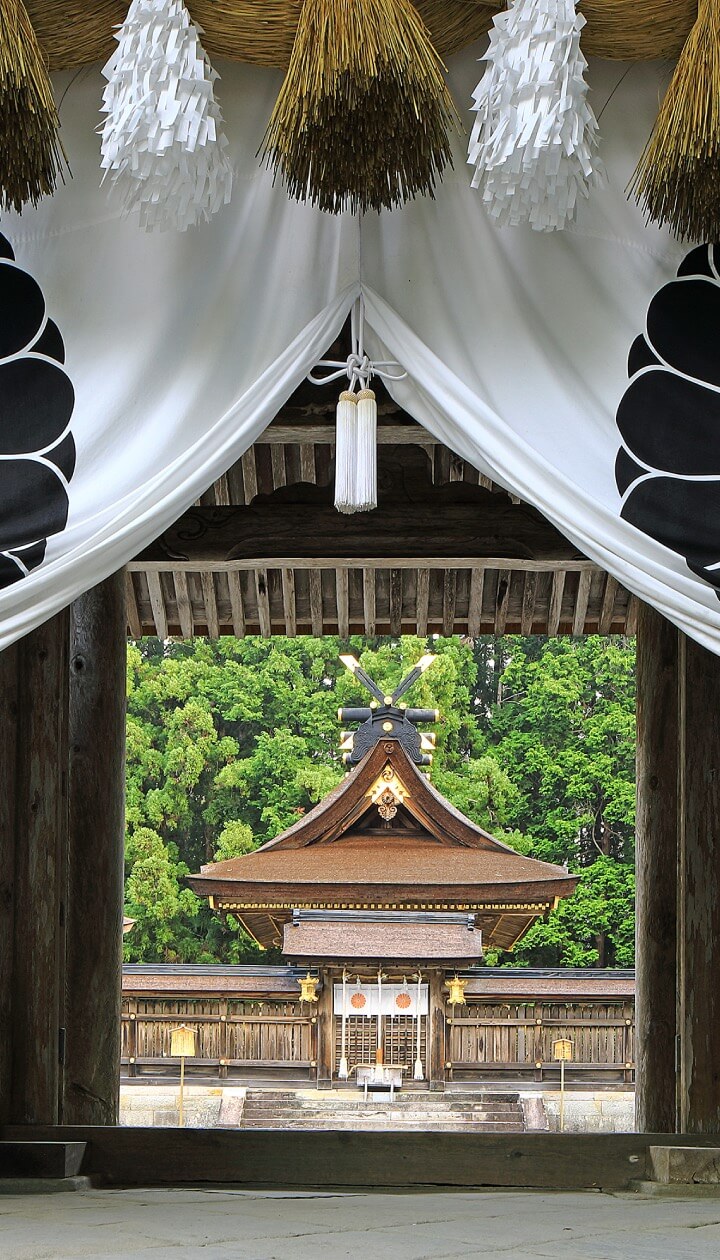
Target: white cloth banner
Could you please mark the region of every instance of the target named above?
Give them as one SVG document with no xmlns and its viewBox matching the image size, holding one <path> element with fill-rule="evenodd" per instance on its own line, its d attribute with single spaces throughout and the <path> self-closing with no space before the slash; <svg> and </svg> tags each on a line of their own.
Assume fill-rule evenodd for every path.
<svg viewBox="0 0 720 1260">
<path fill-rule="evenodd" d="M 672 279 L 687 250 L 645 223 L 624 190 L 653 123 L 667 73 L 665 67 L 597 62 L 589 70 L 592 106 L 599 119 L 608 184 L 580 207 L 576 224 L 560 234 L 492 226 L 470 181 L 464 136 L 457 139 L 455 165 L 433 200 L 423 199 L 391 214 L 332 217 L 290 201 L 257 164 L 256 153 L 281 79 L 260 68 L 223 64 L 218 91 L 237 175 L 233 200 L 211 223 L 183 234 L 144 234 L 134 221 L 120 220 L 99 180 L 97 124 L 102 82 L 96 69 L 60 83 L 62 133 L 75 177 L 48 202 L 0 222 L 21 269 L 35 277 L 65 344 L 65 371 L 76 392 L 70 427 L 77 452 L 65 527 L 50 535 L 44 560 L 30 546 L 29 525 L 21 539 L 23 474 L 15 449 L 0 444 L 0 552 L 11 567 L 26 553 L 28 573 L 0 590 L 0 646 L 6 646 L 125 563 L 172 523 L 258 436 L 339 331 L 356 295 L 364 291 L 371 353 L 399 360 L 409 377 L 391 388 L 404 407 L 455 452 L 538 508 L 587 555 L 710 649 L 720 653 L 720 605 L 710 582 L 690 571 L 685 559 L 693 548 L 670 550 L 622 518 L 614 465 L 622 444 L 615 416 L 628 383 L 627 358 L 656 290 Z M 450 80 L 460 111 L 467 111 L 482 68 L 477 47 L 453 59 Z M 42 435 L 24 450 L 27 463 L 61 465 Z M 699 540 L 708 529 L 703 517 L 685 523 Z M 22 352 L 37 360 L 53 354 L 43 344 Z M 11 318 L 0 282 L 1 323 Z M 649 477 L 654 468 L 646 459 L 636 476 Z"/>
<path fill-rule="evenodd" d="M 378 1013 L 389 1017 L 427 1015 L 429 1009 L 428 984 L 421 983 L 418 1003 L 418 985 L 416 981 L 405 985 L 394 983 L 383 983 L 379 995 L 377 983 L 359 984 L 348 982 L 346 989 L 346 1007 L 345 1014 L 349 1017 L 362 1016 L 377 1017 Z M 343 984 L 335 984 L 333 1000 L 334 1015 L 340 1016 L 343 1011 Z"/>
</svg>

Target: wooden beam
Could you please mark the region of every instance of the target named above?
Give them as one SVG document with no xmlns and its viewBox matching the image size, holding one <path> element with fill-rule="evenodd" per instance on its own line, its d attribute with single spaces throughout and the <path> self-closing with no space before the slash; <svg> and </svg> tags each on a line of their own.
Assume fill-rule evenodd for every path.
<svg viewBox="0 0 720 1260">
<path fill-rule="evenodd" d="M 607 573 L 605 584 L 598 628 L 600 635 L 608 635 L 612 624 L 615 604 L 615 600 L 618 589 L 618 581 L 611 575 Z"/>
<path fill-rule="evenodd" d="M 340 568 L 336 573 L 336 595 L 338 619 L 338 636 L 342 639 L 347 639 L 349 632 L 349 584 L 348 571 Z"/>
<path fill-rule="evenodd" d="M 586 570 L 580 573 L 579 577 L 572 631 L 573 636 L 583 635 L 589 600 L 592 576 L 590 571 Z"/>
<path fill-rule="evenodd" d="M 213 485 L 215 505 L 219 506 L 229 506 L 232 502 L 227 474 L 222 474 Z"/>
<path fill-rule="evenodd" d="M 295 576 L 293 570 L 284 568 L 282 574 L 283 605 L 285 624 L 285 632 L 287 637 L 295 637 L 297 633 L 296 606 L 295 597 Z"/>
<path fill-rule="evenodd" d="M 716 1134 L 720 1126 L 720 914 L 720 659 L 681 633 L 679 648 L 679 885 L 678 940 L 679 1130 L 688 1134 Z"/>
<path fill-rule="evenodd" d="M 323 637 L 323 609 L 321 572 L 317 569 L 312 569 L 308 572 L 312 635 L 316 637 Z"/>
<path fill-rule="evenodd" d="M 317 445 L 335 445 L 335 425 L 321 424 L 273 424 L 264 430 L 257 444 L 280 445 L 298 444 Z M 425 429 L 416 424 L 395 425 L 379 423 L 377 431 L 377 441 L 379 445 L 411 445 L 425 447 L 441 445 L 440 441 Z"/>
<path fill-rule="evenodd" d="M 233 632 L 236 637 L 241 638 L 245 636 L 245 620 L 241 587 L 239 574 L 228 570 L 227 575 L 230 599 Z"/>
<path fill-rule="evenodd" d="M 271 447 L 271 463 L 274 488 L 277 489 L 287 484 L 287 478 L 284 447 L 274 444 Z"/>
<path fill-rule="evenodd" d="M 194 632 L 194 626 L 191 603 L 188 590 L 187 573 L 176 570 L 173 574 L 173 579 L 175 590 L 177 613 L 183 639 L 192 639 Z"/>
<path fill-rule="evenodd" d="M 258 495 L 258 487 L 257 472 L 254 448 L 251 446 L 243 455 L 241 460 L 243 476 L 243 484 L 245 503 L 248 504 Z"/>
<path fill-rule="evenodd" d="M 132 573 L 129 569 L 125 569 L 127 616 L 127 622 L 131 637 L 139 640 L 142 636 L 142 627 L 139 614 L 138 603 Z"/>
<path fill-rule="evenodd" d="M 160 571 L 148 571 L 147 578 L 150 602 L 157 635 L 159 639 L 164 640 L 168 638 L 168 626 L 166 608 L 162 589 Z"/>
<path fill-rule="evenodd" d="M 399 636 L 401 631 L 403 604 L 403 577 L 401 569 L 394 568 L 390 570 L 389 579 L 389 610 L 390 632 L 391 636 Z"/>
<path fill-rule="evenodd" d="M 635 595 L 631 594 L 628 602 L 626 618 L 625 633 L 629 636 L 636 634 L 639 602 Z"/>
<path fill-rule="evenodd" d="M 636 766 L 637 796 L 636 844 L 636 1126 L 639 1132 L 668 1133 L 676 1129 L 676 1070 L 675 1066 L 678 855 L 678 630 L 649 605 L 640 604 L 637 634 L 637 743 Z"/>
<path fill-rule="evenodd" d="M 512 575 L 508 568 L 498 573 L 498 581 L 495 616 L 495 634 L 502 636 L 505 632 Z"/>
<path fill-rule="evenodd" d="M 444 972 L 437 968 L 432 968 L 429 974 L 429 1012 L 428 1017 L 429 1067 L 429 1086 L 431 1091 L 442 1091 L 445 1087 L 446 1029 L 445 1001 L 447 994 L 444 988 Z"/>
<path fill-rule="evenodd" d="M 22 639 L 18 654 L 17 770 L 15 812 L 15 936 L 12 1003 L 13 1051 L 9 1111 L 10 1122 L 25 1125 L 58 1122 L 61 1080 L 60 1058 L 64 1037 L 62 994 L 64 971 L 64 928 L 68 823 L 67 771 L 68 755 L 69 613 L 65 610 Z"/>
<path fill-rule="evenodd" d="M 69 725 L 69 836 L 67 880 L 65 1006 L 65 1065 L 61 1110 L 63 1124 L 115 1125 L 119 1122 L 120 1032 L 125 819 L 125 731 L 126 653 L 124 576 L 120 572 L 77 599 L 71 607 Z"/>
<path fill-rule="evenodd" d="M 203 595 L 203 600 L 206 612 L 206 621 L 209 639 L 215 639 L 219 638 L 219 618 L 213 572 L 201 573 L 201 584 Z"/>
<path fill-rule="evenodd" d="M 521 614 L 521 634 L 525 636 L 531 636 L 534 616 L 537 582 L 537 574 L 532 572 L 525 572 Z"/>
<path fill-rule="evenodd" d="M 269 599 L 268 576 L 267 569 L 256 571 L 255 582 L 259 624 L 262 637 L 271 637 L 271 620 Z"/>
<path fill-rule="evenodd" d="M 556 571 L 553 575 L 548 617 L 547 634 L 551 637 L 558 636 L 561 616 L 566 575 L 564 571 Z"/>
<path fill-rule="evenodd" d="M 449 637 L 453 632 L 455 620 L 455 616 L 457 585 L 457 572 L 453 569 L 446 569 L 443 576 L 443 589 L 442 622 L 443 635 Z"/>
<path fill-rule="evenodd" d="M 312 444 L 304 441 L 300 443 L 300 469 L 301 481 L 312 484 L 316 483 L 316 478 L 314 448 Z"/>
<path fill-rule="evenodd" d="M 436 486 L 430 482 L 423 453 L 419 453 L 421 464 L 409 458 L 406 466 L 392 461 L 387 470 L 394 473 L 380 493 L 375 511 L 346 516 L 334 510 L 331 487 L 299 483 L 256 497 L 250 506 L 193 508 L 136 558 L 135 565 L 144 569 L 238 567 L 324 565 L 330 558 L 339 562 L 332 567 L 359 565 L 381 558 L 391 567 L 416 567 L 419 556 L 433 556 L 442 568 L 473 567 L 477 561 L 512 561 L 537 571 L 551 565 L 594 571 L 596 567 L 536 511 L 524 504 L 513 504 L 509 496 L 460 481 Z"/>
<path fill-rule="evenodd" d="M 416 601 L 416 617 L 417 635 L 421 638 L 427 637 L 428 631 L 430 582 L 430 570 L 425 567 L 417 569 Z"/>
<path fill-rule="evenodd" d="M 376 603 L 375 570 L 371 568 L 363 568 L 363 605 L 365 632 L 369 637 L 374 637 L 376 632 Z"/>
<path fill-rule="evenodd" d="M 16 812 L 17 796 L 16 774 L 18 761 L 19 702 L 18 696 L 20 644 L 15 643 L 0 653 L 0 903 L 0 917 L 0 1125 L 7 1123 L 10 1117 L 10 1095 L 12 1079 L 13 1028 L 12 1007 L 14 956 L 14 937 Z"/>
<path fill-rule="evenodd" d="M 471 572 L 468 611 L 468 624 L 467 631 L 469 636 L 476 637 L 481 634 L 482 607 L 484 584 L 484 570 L 480 568 L 473 568 Z"/>
</svg>

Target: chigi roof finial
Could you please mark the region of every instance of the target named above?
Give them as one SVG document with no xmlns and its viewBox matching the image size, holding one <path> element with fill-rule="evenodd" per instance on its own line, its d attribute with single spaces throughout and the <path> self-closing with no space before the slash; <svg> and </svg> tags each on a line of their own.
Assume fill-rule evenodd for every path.
<svg viewBox="0 0 720 1260">
<path fill-rule="evenodd" d="M 416 725 L 439 721 L 439 710 L 411 708 L 399 703 L 401 698 L 414 684 L 436 659 L 434 654 L 427 652 L 401 682 L 391 695 L 384 694 L 354 656 L 347 654 L 339 656 L 343 663 L 373 696 L 369 706 L 338 708 L 338 719 L 342 722 L 357 722 L 362 723 L 356 731 L 343 731 L 341 745 L 344 763 L 351 766 L 358 764 L 376 743 L 385 737 L 399 740 L 408 756 L 419 766 L 431 765 L 436 737 L 434 733 L 419 733 Z"/>
</svg>

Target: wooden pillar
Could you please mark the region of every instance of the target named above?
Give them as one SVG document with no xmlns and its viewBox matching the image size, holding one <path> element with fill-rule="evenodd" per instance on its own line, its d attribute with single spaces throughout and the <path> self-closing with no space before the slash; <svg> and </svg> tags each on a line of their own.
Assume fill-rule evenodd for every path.
<svg viewBox="0 0 720 1260">
<path fill-rule="evenodd" d="M 636 1127 L 639 1132 L 674 1132 L 676 1128 L 676 1068 L 675 1064 L 678 847 L 677 791 L 678 773 L 678 630 L 658 612 L 644 603 L 639 610 L 637 633 L 637 789 L 636 862 Z"/>
<path fill-rule="evenodd" d="M 690 1133 L 716 1133 L 720 1131 L 720 659 L 681 634 L 679 651 L 680 707 L 679 758 L 679 878 L 678 955 L 679 1131 Z"/>
<path fill-rule="evenodd" d="M 14 909 L 14 956 L 11 987 L 12 1053 L 7 1119 L 14 1124 L 52 1124 L 58 1122 L 63 1033 L 61 1026 L 67 830 L 67 738 L 69 615 L 66 609 L 23 639 L 17 646 L 14 800 L 14 822 L 5 810 L 5 825 L 15 827 Z"/>
<path fill-rule="evenodd" d="M 0 1125 L 8 1122 L 12 1073 L 12 998 L 14 955 L 14 907 L 15 829 L 17 738 L 18 645 L 14 645 L 0 653 Z"/>
<path fill-rule="evenodd" d="M 434 968 L 429 971 L 429 1009 L 427 1034 L 429 1043 L 429 1086 L 431 1091 L 444 1091 L 446 1074 L 445 1064 L 446 1046 L 446 995 L 444 971 Z"/>
<path fill-rule="evenodd" d="M 118 1123 L 119 1101 L 125 788 L 126 639 L 125 575 L 121 571 L 80 597 L 71 607 L 70 630 L 68 901 L 66 925 L 66 1048 L 61 1120 L 66 1124 L 112 1125 Z"/>
<path fill-rule="evenodd" d="M 317 1020 L 316 1029 L 316 1045 L 317 1087 L 327 1089 L 332 1087 L 333 1040 L 334 1032 L 333 1000 L 334 974 L 329 970 L 321 972 L 322 987 L 314 1013 Z"/>
</svg>

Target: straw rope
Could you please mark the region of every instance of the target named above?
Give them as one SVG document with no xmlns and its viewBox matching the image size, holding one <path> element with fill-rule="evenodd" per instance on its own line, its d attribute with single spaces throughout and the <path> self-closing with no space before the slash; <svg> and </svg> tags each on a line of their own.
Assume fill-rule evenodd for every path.
<svg viewBox="0 0 720 1260">
<path fill-rule="evenodd" d="M 329 212 L 391 208 L 419 194 L 431 194 L 450 158 L 449 130 L 459 122 L 445 79 L 444 67 L 411 0 L 304 0 L 290 63 L 264 138 L 262 156 L 281 176 L 291 196 L 308 201 Z"/>
<path fill-rule="evenodd" d="M 698 19 L 685 44 L 650 138 L 629 187 L 648 214 L 649 219 L 669 225 L 677 237 L 701 241 L 720 240 L 720 7 L 717 0 L 702 0 Z"/>
<path fill-rule="evenodd" d="M 644 60 L 677 56 L 697 16 L 697 0 L 584 0 L 581 8 L 588 22 L 582 38 L 585 54 L 624 60 Z M 208 55 L 286 69 L 289 62 L 301 7 L 299 0 L 188 0 L 190 14 L 205 30 L 203 41 Z M 68 69 L 106 58 L 113 49 L 112 27 L 125 19 L 129 0 L 27 0 L 27 11 L 52 69 Z M 494 13 L 505 5 L 498 0 L 484 5 L 476 0 L 419 0 L 415 7 L 428 28 L 434 47 L 443 58 L 477 40 L 488 28 Z"/>
<path fill-rule="evenodd" d="M 0 0 L 0 147 L 3 157 L 0 173 L 0 208 L 20 211 L 27 201 L 36 204 L 41 197 L 54 191 L 63 158 L 62 149 L 58 136 L 58 116 L 47 68 L 22 0 Z"/>
</svg>

